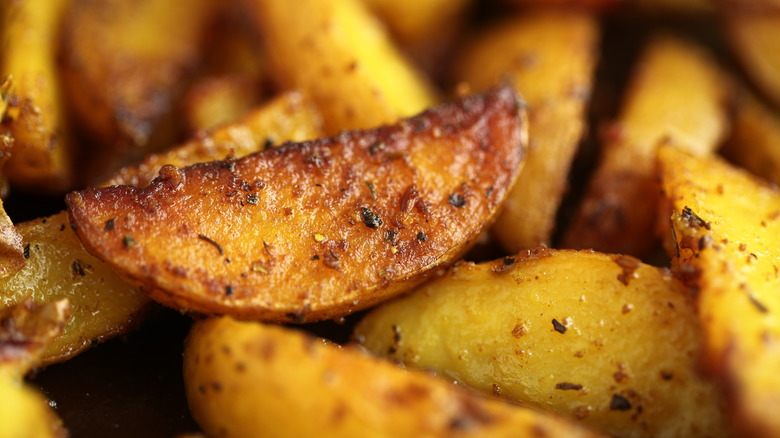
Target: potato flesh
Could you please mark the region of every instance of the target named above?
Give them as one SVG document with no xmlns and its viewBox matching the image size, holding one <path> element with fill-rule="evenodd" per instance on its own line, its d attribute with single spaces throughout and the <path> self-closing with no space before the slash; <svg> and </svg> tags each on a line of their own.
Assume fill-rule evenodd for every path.
<svg viewBox="0 0 780 438">
<path fill-rule="evenodd" d="M 434 370 L 474 388 L 582 421 L 618 437 L 721 436 L 725 434 L 716 388 L 696 374 L 696 361 L 701 349 L 701 337 L 688 291 L 668 274 L 629 257 L 582 252 L 536 249 L 494 262 L 460 265 L 408 295 L 374 309 L 356 327 L 356 337 L 372 352 L 402 361 L 407 366 Z"/>
<path fill-rule="evenodd" d="M 264 37 L 269 64 L 269 73 L 283 88 L 300 90 L 309 94 L 323 113 L 326 135 L 334 135 L 344 130 L 373 128 L 383 124 L 394 123 L 400 118 L 413 115 L 437 102 L 436 94 L 431 84 L 405 60 L 377 20 L 370 13 L 360 0 L 347 0 L 327 2 L 312 0 L 289 2 L 270 0 L 243 0 L 251 12 L 251 18 Z"/>
<path fill-rule="evenodd" d="M 726 110 L 729 88 L 717 67 L 699 47 L 670 37 L 659 37 L 651 41 L 641 59 L 628 90 L 626 99 L 618 119 L 605 135 L 601 161 L 590 181 L 584 199 L 563 238 L 562 247 L 580 249 L 591 248 L 605 252 L 628 254 L 640 257 L 646 256 L 658 243 L 654 233 L 658 194 L 655 179 L 655 156 L 658 144 L 669 140 L 699 155 L 709 154 L 718 146 L 727 129 Z"/>
<path fill-rule="evenodd" d="M 311 436 L 334 437 L 399 437 L 524 436 L 575 437 L 596 435 L 548 415 L 476 396 L 435 377 L 416 371 L 407 371 L 351 348 L 343 349 L 285 328 L 223 318 L 213 318 L 196 323 L 187 339 L 184 356 L 184 377 L 189 405 L 195 419 L 209 436 L 236 437 L 294 437 Z"/>
<path fill-rule="evenodd" d="M 745 172 L 714 158 L 697 158 L 673 148 L 663 148 L 659 155 L 663 189 L 673 214 L 672 228 L 677 239 L 671 254 L 675 259 L 676 269 L 689 278 L 699 289 L 699 318 L 706 334 L 705 365 L 719 380 L 726 382 L 727 394 L 735 424 L 742 433 L 769 436 L 780 434 L 780 420 L 776 415 L 780 400 L 780 379 L 776 371 L 780 368 L 780 323 L 776 315 L 780 308 L 780 280 L 778 276 L 780 237 L 780 192 Z"/>
<path fill-rule="evenodd" d="M 0 61 L 3 76 L 10 75 L 14 88 L 10 96 L 7 115 L 0 126 L 0 135 L 9 136 L 14 139 L 12 154 L 2 169 L 14 186 L 51 193 L 62 193 L 71 187 L 73 180 L 71 157 L 74 152 L 72 143 L 66 132 L 63 104 L 56 62 L 57 37 L 56 33 L 68 0 L 18 0 L 6 3 L 2 35 L 3 49 Z"/>
<path fill-rule="evenodd" d="M 22 238 L 16 230 L 10 218 L 4 209 L 2 200 L 0 200 L 0 278 L 10 275 L 18 271 L 24 266 L 25 262 Z"/>
<path fill-rule="evenodd" d="M 202 162 L 225 159 L 230 156 L 240 157 L 262 150 L 267 146 L 280 144 L 287 141 L 303 141 L 320 137 L 322 133 L 321 115 L 310 100 L 299 92 L 286 92 L 260 107 L 252 111 L 240 120 L 218 128 L 212 133 L 200 139 L 195 139 L 171 150 L 146 157 L 139 165 L 125 167 L 103 185 L 116 185 L 127 184 L 145 188 L 159 174 L 159 170 L 166 164 L 182 167 Z"/>
<path fill-rule="evenodd" d="M 64 328 L 63 333 L 50 343 L 37 366 L 65 360 L 88 348 L 95 340 L 100 341 L 127 331 L 141 318 L 140 314 L 149 304 L 149 299 L 119 278 L 103 263 L 87 252 L 69 226 L 66 212 L 64 212 L 50 217 L 18 224 L 16 229 L 21 235 L 25 244 L 26 264 L 20 271 L 0 280 L 0 309 L 16 305 L 29 298 L 38 303 L 48 303 L 67 298 L 71 305 L 71 316 Z"/>
<path fill-rule="evenodd" d="M 527 13 L 493 28 L 476 39 L 460 56 L 457 78 L 476 89 L 483 89 L 499 81 L 508 79 L 528 104 L 530 141 L 528 157 L 517 183 L 508 197 L 492 230 L 504 247 L 511 252 L 540 245 L 549 245 L 559 204 L 566 190 L 570 165 L 585 128 L 585 107 L 589 97 L 599 35 L 598 25 L 594 17 L 588 13 L 559 10 L 544 10 Z"/>
<path fill-rule="evenodd" d="M 507 86 L 429 110 L 399 124 L 368 131 L 356 131 L 312 142 L 290 143 L 233 161 L 215 162 L 179 169 L 168 167 L 145 190 L 123 185 L 72 193 L 67 198 L 71 220 L 85 246 L 129 281 L 144 288 L 155 300 L 176 308 L 248 318 L 298 322 L 339 317 L 401 293 L 428 277 L 434 268 L 453 262 L 475 239 L 492 218 L 518 172 L 525 148 L 525 130 L 517 95 Z"/>
</svg>

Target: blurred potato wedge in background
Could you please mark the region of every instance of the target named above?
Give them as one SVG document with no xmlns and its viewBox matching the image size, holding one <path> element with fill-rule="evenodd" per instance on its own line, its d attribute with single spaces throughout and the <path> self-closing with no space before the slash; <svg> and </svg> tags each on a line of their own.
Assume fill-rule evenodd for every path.
<svg viewBox="0 0 780 438">
<path fill-rule="evenodd" d="M 387 26 L 390 32 L 394 36 L 406 53 L 409 53 L 414 62 L 425 70 L 437 74 L 444 64 L 443 59 L 456 41 L 456 37 L 461 33 L 466 24 L 467 12 L 472 4 L 471 0 L 362 0 Z"/>
<path fill-rule="evenodd" d="M 434 370 L 468 386 L 530 406 L 564 415 L 619 437 L 704 437 L 727 436 L 717 387 L 697 374 L 697 361 L 703 347 L 690 291 L 664 270 L 645 265 L 633 257 L 566 250 L 536 249 L 487 263 L 458 265 L 405 297 L 378 306 L 357 325 L 354 336 L 365 348 L 411 367 Z"/>
<path fill-rule="evenodd" d="M 719 67 L 705 50 L 691 42 L 667 35 L 657 36 L 648 43 L 631 78 L 618 118 L 606 131 L 603 137 L 600 161 L 589 182 L 583 200 L 563 236 L 562 247 L 578 249 L 590 248 L 609 253 L 620 253 L 643 257 L 657 247 L 659 241 L 654 232 L 658 198 L 658 189 L 655 177 L 655 156 L 658 145 L 664 140 L 671 140 L 692 152 L 701 155 L 713 153 L 720 145 L 728 130 L 727 110 L 730 97 L 730 83 L 724 76 Z"/>
<path fill-rule="evenodd" d="M 202 58 L 201 47 L 205 44 L 219 4 L 209 0 L 181 1 L 159 0 L 81 0 L 78 7 L 69 8 L 66 13 L 61 39 L 63 82 L 67 97 L 78 120 L 97 141 L 97 150 L 91 155 L 98 180 L 109 175 L 119 166 L 166 146 L 176 139 L 177 129 L 172 115 L 188 81 L 194 76 L 195 69 Z"/>
<path fill-rule="evenodd" d="M 0 9 L 2 16 L 1 38 L 3 49 L 0 55 L 0 76 L 9 78 L 14 87 L 7 97 L 8 108 L 0 124 L 0 136 L 13 138 L 13 150 L 10 156 L 4 152 L 2 161 L 8 161 L 2 167 L 4 175 L 8 177 L 13 185 L 28 190 L 61 194 L 73 187 L 73 163 L 75 148 L 68 124 L 56 60 L 60 22 L 68 4 L 68 0 L 8 0 Z"/>
<path fill-rule="evenodd" d="M 321 137 L 323 132 L 322 116 L 311 100 L 299 92 L 289 91 L 280 95 L 236 121 L 219 127 L 209 134 L 202 135 L 168 151 L 147 156 L 141 163 L 121 168 L 104 186 L 126 184 L 142 187 L 148 186 L 164 165 L 183 167 L 198 163 L 235 157 L 240 157 L 290 141 L 300 142 Z"/>
<path fill-rule="evenodd" d="M 296 89 L 309 94 L 323 114 L 326 135 L 334 135 L 344 130 L 365 129 L 395 122 L 402 117 L 411 116 L 427 108 L 439 100 L 432 84 L 403 56 L 382 25 L 370 12 L 361 0 L 345 0 L 329 2 L 316 0 L 304 0 L 293 2 L 270 0 L 240 0 L 246 5 L 257 28 L 262 35 L 268 62 L 269 75 L 284 89 Z"/>
<path fill-rule="evenodd" d="M 558 207 L 565 192 L 571 163 L 585 129 L 585 110 L 589 100 L 593 73 L 597 59 L 596 49 L 599 42 L 599 26 L 594 16 L 584 12 L 551 9 L 527 12 L 498 24 L 491 25 L 482 33 L 471 39 L 470 45 L 461 52 L 455 70 L 457 80 L 476 90 L 484 89 L 504 80 L 512 84 L 528 105 L 529 123 L 529 152 L 525 165 L 492 230 L 504 248 L 511 252 L 542 245 L 550 245 Z"/>
<path fill-rule="evenodd" d="M 480 436 L 503 437 L 532 436 L 557 437 L 595 437 L 599 435 L 547 414 L 481 397 L 426 373 L 405 370 L 350 347 L 344 348 L 286 328 L 250 322 L 240 322 L 224 317 L 197 322 L 186 341 L 184 357 L 184 378 L 189 404 L 194 416 L 205 432 L 211 436 L 232 437 L 453 437 Z"/>
<path fill-rule="evenodd" d="M 720 152 L 730 161 L 775 184 L 780 183 L 780 112 L 770 107 L 747 90 L 742 90 L 735 101 L 730 132 Z"/>
<path fill-rule="evenodd" d="M 727 36 L 732 47 L 732 51 L 741 62 L 747 74 L 764 94 L 774 102 L 775 106 L 780 107 L 780 51 L 776 48 L 780 47 L 780 9 L 776 8 L 768 11 L 761 9 L 756 10 L 733 8 L 727 9 L 722 14 Z"/>
<path fill-rule="evenodd" d="M 18 224 L 17 229 L 24 242 L 24 255 L 26 262 L 24 268 L 0 280 L 0 309 L 15 305 L 30 299 L 42 305 L 68 298 L 71 308 L 70 317 L 61 334 L 50 343 L 37 366 L 63 361 L 76 355 L 93 344 L 127 332 L 139 323 L 150 303 L 149 299 L 115 275 L 105 264 L 87 252 L 68 224 L 68 215 L 64 212 L 53 216 Z"/>
<path fill-rule="evenodd" d="M 780 399 L 780 329 L 777 314 L 780 310 L 780 275 L 780 190 L 718 158 L 696 157 L 672 147 L 663 147 L 659 153 L 662 185 L 667 207 L 660 212 L 671 227 L 674 245 L 670 248 L 678 273 L 698 288 L 698 315 L 705 334 L 705 366 L 725 388 L 730 413 L 739 436 L 780 436 L 780 419 L 777 415 Z"/>
<path fill-rule="evenodd" d="M 187 92 L 182 102 L 184 122 L 188 131 L 196 134 L 200 131 L 209 131 L 221 125 L 235 121 L 247 113 L 261 101 L 261 87 L 259 81 L 254 77 L 246 75 L 222 75 L 207 77 L 197 80 Z"/>
<path fill-rule="evenodd" d="M 57 417 L 46 398 L 31 386 L 24 383 L 22 378 L 38 360 L 48 343 L 59 335 L 69 317 L 70 306 L 67 299 L 40 305 L 28 301 L 0 309 L 0 398 L 3 407 L 0 411 L 0 437 L 38 437 L 43 438 L 68 436 L 61 420 Z"/>
<path fill-rule="evenodd" d="M 158 302 L 177 309 L 281 322 L 303 322 L 342 317 L 406 291 L 429 277 L 439 267 L 454 262 L 489 224 L 519 172 L 527 144 L 525 112 L 512 88 L 505 86 L 433 108 L 397 124 L 304 143 L 289 143 L 238 159 L 205 163 L 181 169 L 167 165 L 149 187 L 116 186 L 73 192 L 66 196 L 72 224 L 87 248 L 128 281 L 140 287 Z"/>
</svg>

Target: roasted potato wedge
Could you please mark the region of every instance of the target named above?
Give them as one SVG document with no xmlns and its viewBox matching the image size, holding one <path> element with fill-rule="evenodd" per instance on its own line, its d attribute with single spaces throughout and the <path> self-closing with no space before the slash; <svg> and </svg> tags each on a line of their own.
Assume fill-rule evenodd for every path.
<svg viewBox="0 0 780 438">
<path fill-rule="evenodd" d="M 219 127 L 212 133 L 193 140 L 166 152 L 150 155 L 139 164 L 123 168 L 103 185 L 127 184 L 145 188 L 159 174 L 159 170 L 165 165 L 172 165 L 182 167 L 204 162 L 244 156 L 287 141 L 302 141 L 322 137 L 322 120 L 319 112 L 311 101 L 300 93 L 291 91 L 282 94 L 234 123 Z"/>
<path fill-rule="evenodd" d="M 733 8 L 724 13 L 723 17 L 728 36 L 734 52 L 742 63 L 747 73 L 760 88 L 776 105 L 780 107 L 780 53 L 777 49 L 780 44 L 780 10 L 769 11 Z"/>
<path fill-rule="evenodd" d="M 323 1 L 307 0 L 288 2 L 273 0 L 241 0 L 246 4 L 257 27 L 262 33 L 268 55 L 269 73 L 284 89 L 298 89 L 311 95 L 324 117 L 326 134 L 334 135 L 343 130 L 365 129 L 396 122 L 399 118 L 413 115 L 437 102 L 436 92 L 428 81 L 406 61 L 377 20 L 360 0 Z"/>
<path fill-rule="evenodd" d="M 24 250 L 26 261 L 24 268 L 5 278 L 0 279 L 0 308 L 16 305 L 30 299 L 41 304 L 68 299 L 71 306 L 71 316 L 62 333 L 49 344 L 37 366 L 61 361 L 74 356 L 92 344 L 128 331 L 139 320 L 150 302 L 148 298 L 120 279 L 103 263 L 87 252 L 69 226 L 66 212 L 64 212 L 53 216 L 19 224 L 17 230 L 25 243 Z"/>
<path fill-rule="evenodd" d="M 20 270 L 25 265 L 25 260 L 23 244 L 21 235 L 17 232 L 10 218 L 3 207 L 3 203 L 0 199 L 0 278 L 10 275 Z"/>
<path fill-rule="evenodd" d="M 189 132 L 196 133 L 203 131 L 209 131 L 227 123 L 234 122 L 246 114 L 261 101 L 261 87 L 259 81 L 253 77 L 245 75 L 222 75 L 202 78 L 196 82 L 187 92 L 183 100 L 183 116 Z"/>
<path fill-rule="evenodd" d="M 99 141 L 101 150 L 95 154 L 96 166 L 113 171 L 119 163 L 142 157 L 146 153 L 170 144 L 175 138 L 175 127 L 170 115 L 200 59 L 201 49 L 219 3 L 208 0 L 182 2 L 163 0 L 83 0 L 67 11 L 62 34 L 62 48 L 64 88 L 76 114 L 86 127 Z"/>
<path fill-rule="evenodd" d="M 398 124 L 367 131 L 354 131 L 332 138 L 302 143 L 290 143 L 236 160 L 208 163 L 181 169 L 167 165 L 148 188 L 117 186 L 69 193 L 67 200 L 72 224 L 89 250 L 160 303 L 181 309 L 246 318 L 298 322 L 336 318 L 377 303 L 405 291 L 429 277 L 436 268 L 455 261 L 491 221 L 519 171 L 526 144 L 524 112 L 513 90 L 506 86 L 434 108 Z"/>
<path fill-rule="evenodd" d="M 776 184 L 780 183 L 780 112 L 773 110 L 747 91 L 743 91 L 735 102 L 732 121 L 732 128 L 721 152 L 729 161 L 747 169 L 755 174 Z"/>
<path fill-rule="evenodd" d="M 540 10 L 526 13 L 499 25 L 492 26 L 483 34 L 475 37 L 470 45 L 460 56 L 456 77 L 473 88 L 483 89 L 502 80 L 509 80 L 523 97 L 529 108 L 529 151 L 527 161 L 517 183 L 505 203 L 492 231 L 507 250 L 512 252 L 541 245 L 550 245 L 558 207 L 566 190 L 570 165 L 585 128 L 585 108 L 589 98 L 599 36 L 598 24 L 592 15 L 574 10 Z"/>
<path fill-rule="evenodd" d="M 780 419 L 777 414 L 780 403 L 780 353 L 780 324 L 776 316 L 780 309 L 780 277 L 778 273 L 780 262 L 780 192 L 759 179 L 716 158 L 695 157 L 668 146 L 660 151 L 661 178 L 666 201 L 671 209 L 673 235 L 677 240 L 670 253 L 675 259 L 677 271 L 698 288 L 698 306 L 699 318 L 705 332 L 705 365 L 718 381 L 723 382 L 730 405 L 729 409 L 740 436 L 780 436 Z M 664 215 L 668 223 L 671 211 L 666 208 Z"/>
<path fill-rule="evenodd" d="M 590 181 L 584 199 L 563 238 L 562 246 L 577 249 L 592 248 L 606 252 L 629 254 L 642 258 L 658 245 L 658 240 L 654 234 L 658 191 L 655 179 L 655 155 L 659 143 L 670 139 L 688 150 L 700 155 L 709 154 L 717 148 L 727 132 L 727 105 L 730 94 L 730 84 L 710 57 L 699 46 L 668 36 L 653 39 L 642 56 L 633 76 L 618 120 L 608 129 L 603 142 L 600 163 Z"/>
<path fill-rule="evenodd" d="M 0 412 L 0 437 L 26 438 L 63 437 L 68 436 L 60 419 L 56 416 L 43 396 L 23 383 L 22 378 L 34 364 L 38 363 L 37 359 L 44 350 L 47 344 L 61 332 L 69 316 L 70 307 L 67 299 L 40 305 L 28 301 L 0 310 L 0 398 L 2 405 Z"/>
<path fill-rule="evenodd" d="M 56 62 L 56 54 L 58 39 L 57 31 L 68 0 L 10 0 L 3 5 L 2 50 L 0 54 L 0 76 L 10 77 L 13 82 L 13 89 L 8 97 L 8 110 L 0 124 L 0 136 L 14 138 L 12 155 L 2 167 L 4 173 L 15 187 L 52 193 L 63 193 L 71 188 L 73 176 L 72 163 L 75 147 L 68 133 Z"/>
<path fill-rule="evenodd" d="M 598 436 L 558 418 L 532 410 L 481 397 L 423 372 L 405 370 L 353 348 L 342 348 L 285 328 L 250 322 L 239 322 L 223 316 L 197 322 L 187 339 L 184 356 L 184 379 L 189 404 L 194 417 L 208 435 L 226 437 L 454 437 L 477 436 L 505 437 L 530 436 L 563 437 Z"/>
<path fill-rule="evenodd" d="M 620 437 L 710 437 L 726 435 L 717 388 L 697 374 L 697 359 L 703 347 L 690 292 L 667 272 L 641 263 L 636 259 L 625 256 L 566 250 L 533 249 L 492 262 L 459 265 L 405 297 L 384 304 L 368 314 L 356 327 L 356 338 L 371 351 L 417 368 L 433 369 L 471 387 L 501 395 L 522 404 L 562 414 Z"/>
</svg>

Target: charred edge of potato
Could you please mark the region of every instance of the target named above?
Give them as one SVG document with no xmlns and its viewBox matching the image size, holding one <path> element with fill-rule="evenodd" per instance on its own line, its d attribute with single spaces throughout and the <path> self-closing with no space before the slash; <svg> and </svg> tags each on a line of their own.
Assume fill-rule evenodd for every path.
<svg viewBox="0 0 780 438">
<path fill-rule="evenodd" d="M 65 299 L 43 304 L 39 304 L 28 298 L 14 306 L 3 310 L 0 314 L 0 366 L 6 366 L 10 364 L 18 369 L 22 375 L 32 366 L 43 353 L 49 343 L 62 332 L 70 316 L 71 308 L 69 301 Z"/>
<path fill-rule="evenodd" d="M 301 322 L 340 317 L 396 295 L 423 281 L 436 267 L 449 264 L 472 245 L 483 228 L 489 225 L 520 170 L 526 142 L 523 104 L 509 85 L 437 107 L 392 126 L 346 133 L 334 138 L 302 143 L 290 143 L 239 159 L 201 164 L 182 169 L 162 168 L 160 175 L 147 189 L 118 186 L 74 192 L 67 196 L 70 219 L 86 248 L 131 282 L 165 305 L 197 312 L 285 322 Z M 312 196 L 329 204 L 308 214 L 303 200 Z M 250 245 L 234 238 L 237 229 L 257 234 Z M 206 218 L 209 213 L 233 218 L 229 227 Z M 371 174 L 380 179 L 375 186 L 365 179 Z M 436 168 L 443 160 L 451 168 Z M 286 178 L 298 178 L 292 188 Z M 177 203 L 175 210 L 165 207 Z"/>
</svg>

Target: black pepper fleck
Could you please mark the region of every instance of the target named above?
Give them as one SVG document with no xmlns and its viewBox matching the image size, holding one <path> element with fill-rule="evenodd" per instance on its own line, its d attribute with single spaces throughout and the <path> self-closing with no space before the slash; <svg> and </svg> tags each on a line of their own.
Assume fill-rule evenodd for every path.
<svg viewBox="0 0 780 438">
<path fill-rule="evenodd" d="M 133 236 L 129 234 L 125 234 L 123 237 L 122 241 L 124 246 L 128 248 L 136 246 L 137 243 Z"/>
<path fill-rule="evenodd" d="M 632 407 L 631 403 L 624 397 L 618 394 L 613 394 L 610 404 L 610 409 L 613 410 L 623 411 L 630 410 Z"/>
<path fill-rule="evenodd" d="M 560 390 L 581 390 L 583 387 L 583 385 L 566 382 L 556 383 L 555 389 Z"/>
<path fill-rule="evenodd" d="M 364 207 L 365 208 L 361 208 L 361 216 L 364 224 L 368 227 L 374 229 L 380 227 L 383 223 L 382 218 L 369 209 Z"/>
<path fill-rule="evenodd" d="M 552 319 L 552 322 L 554 330 L 562 334 L 566 333 L 567 328 L 565 326 L 555 319 Z"/>
<path fill-rule="evenodd" d="M 115 220 L 113 217 L 105 222 L 104 229 L 106 231 L 113 231 L 115 228 Z"/>
<path fill-rule="evenodd" d="M 417 237 L 416 235 L 418 241 L 423 242 L 427 241 L 428 239 L 428 238 L 421 230 L 419 233 L 418 231 Z"/>
<path fill-rule="evenodd" d="M 379 141 L 370 145 L 368 149 L 369 154 L 373 156 L 374 155 L 376 155 L 385 149 L 385 145 L 383 142 Z"/>
<path fill-rule="evenodd" d="M 255 193 L 248 193 L 246 196 L 246 202 L 249 204 L 253 205 L 257 205 L 258 203 L 258 195 Z"/>
<path fill-rule="evenodd" d="M 232 286 L 231 285 L 227 285 L 225 288 L 225 293 L 228 297 L 229 296 L 233 295 L 234 291 Z"/>
<path fill-rule="evenodd" d="M 454 193 L 449 196 L 448 201 L 450 204 L 457 208 L 461 208 L 465 206 L 466 202 L 465 198 L 461 195 L 457 193 Z"/>
<path fill-rule="evenodd" d="M 24 246 L 23 251 L 23 255 L 25 259 L 29 259 L 30 257 L 30 244 L 28 244 Z"/>
</svg>

